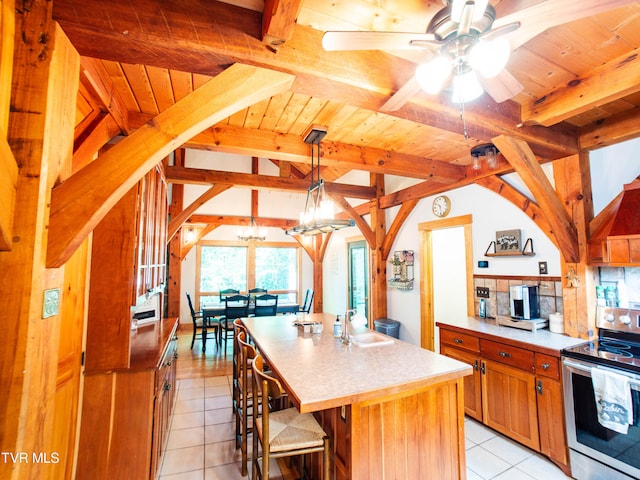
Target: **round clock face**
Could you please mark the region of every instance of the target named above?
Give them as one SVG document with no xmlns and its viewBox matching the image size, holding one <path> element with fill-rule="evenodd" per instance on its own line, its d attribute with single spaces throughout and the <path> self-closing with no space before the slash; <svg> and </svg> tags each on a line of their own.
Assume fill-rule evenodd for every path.
<svg viewBox="0 0 640 480">
<path fill-rule="evenodd" d="M 444 217 L 449 213 L 451 206 L 451 202 L 447 196 L 442 195 L 435 198 L 432 205 L 432 210 L 435 215 L 439 217 Z"/>
</svg>

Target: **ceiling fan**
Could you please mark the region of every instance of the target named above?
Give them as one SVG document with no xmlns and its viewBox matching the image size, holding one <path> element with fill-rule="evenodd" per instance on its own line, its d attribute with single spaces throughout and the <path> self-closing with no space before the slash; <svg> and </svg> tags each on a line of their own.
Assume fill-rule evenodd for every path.
<svg viewBox="0 0 640 480">
<path fill-rule="evenodd" d="M 402 87 L 381 107 L 380 111 L 396 111 L 421 90 L 431 94 L 439 93 L 450 86 L 452 90 L 452 101 L 460 103 L 471 101 L 485 91 L 498 103 L 513 97 L 523 89 L 522 85 L 505 69 L 510 52 L 549 28 L 615 8 L 633 2 L 632 0 L 547 0 L 497 19 L 495 8 L 486 0 L 442 0 L 444 7 L 433 16 L 425 33 L 358 31 L 326 31 L 321 44 L 326 51 L 367 50 L 393 51 L 415 49 L 426 49 L 431 58 L 425 63 L 420 63 L 413 78 Z"/>
</svg>

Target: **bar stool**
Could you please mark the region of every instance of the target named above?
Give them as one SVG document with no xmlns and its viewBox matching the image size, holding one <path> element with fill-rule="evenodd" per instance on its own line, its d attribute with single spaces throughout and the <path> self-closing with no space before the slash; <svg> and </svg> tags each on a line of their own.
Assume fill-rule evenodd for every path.
<svg viewBox="0 0 640 480">
<path fill-rule="evenodd" d="M 271 458 L 280 458 L 301 455 L 316 452 L 323 452 L 323 476 L 324 480 L 330 479 L 331 466 L 330 461 L 330 439 L 311 413 L 302 414 L 294 407 L 276 411 L 271 411 L 270 402 L 281 398 L 284 393 L 281 383 L 275 378 L 265 373 L 262 355 L 257 354 L 252 363 L 253 389 L 253 402 L 255 406 L 261 401 L 262 405 L 261 414 L 256 413 L 253 417 L 253 444 L 252 479 L 262 478 L 269 479 L 269 462 Z M 259 456 L 259 447 L 262 451 L 262 457 Z"/>
<path fill-rule="evenodd" d="M 243 331 L 247 340 L 248 336 L 248 332 L 239 318 L 233 321 L 234 336 L 232 362 L 232 372 L 233 376 L 232 389 L 232 403 L 235 419 L 236 449 L 239 449 L 241 445 L 241 425 L 237 413 L 239 407 L 239 403 L 241 399 L 240 380 L 241 366 L 239 357 L 240 351 L 237 342 L 238 334 Z"/>
<path fill-rule="evenodd" d="M 252 418 L 259 409 L 260 403 L 254 403 L 255 400 L 252 394 L 252 377 L 251 370 L 252 364 L 257 354 L 254 346 L 247 342 L 246 332 L 239 330 L 236 339 L 238 351 L 238 363 L 239 371 L 238 384 L 239 392 L 238 401 L 235 409 L 236 423 L 236 443 L 239 443 L 242 457 L 242 476 L 246 476 L 248 472 L 247 466 L 248 462 L 247 448 L 248 444 L 248 434 L 252 432 Z"/>
</svg>

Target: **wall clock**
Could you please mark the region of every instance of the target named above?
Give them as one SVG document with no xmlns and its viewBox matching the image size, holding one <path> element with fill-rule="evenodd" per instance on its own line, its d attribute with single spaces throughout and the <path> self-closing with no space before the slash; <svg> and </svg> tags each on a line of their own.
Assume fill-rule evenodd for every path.
<svg viewBox="0 0 640 480">
<path fill-rule="evenodd" d="M 432 209 L 434 214 L 439 217 L 445 217 L 450 211 L 451 206 L 451 202 L 449 198 L 445 195 L 440 195 L 433 200 Z"/>
</svg>

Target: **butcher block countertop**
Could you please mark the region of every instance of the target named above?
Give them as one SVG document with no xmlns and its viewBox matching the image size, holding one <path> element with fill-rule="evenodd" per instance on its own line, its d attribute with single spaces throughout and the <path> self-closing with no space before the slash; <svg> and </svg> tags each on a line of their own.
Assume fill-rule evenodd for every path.
<svg viewBox="0 0 640 480">
<path fill-rule="evenodd" d="M 528 348 L 531 350 L 559 357 L 559 353 L 562 349 L 585 343 L 586 339 L 574 338 L 563 334 L 553 333 L 546 329 L 534 331 L 525 330 L 497 324 L 495 319 L 482 319 L 475 317 L 462 317 L 454 319 L 439 320 L 435 323 L 438 327 L 455 330 L 471 332 L 477 336 L 515 346 Z"/>
<path fill-rule="evenodd" d="M 336 315 L 322 313 L 308 315 L 307 319 L 323 323 L 323 331 L 320 335 L 304 331 L 303 327 L 292 325 L 293 316 L 253 317 L 242 319 L 259 350 L 280 379 L 301 412 L 309 412 L 369 401 L 461 377 L 472 373 L 471 366 L 396 339 L 390 344 L 362 347 L 355 344 L 345 345 L 332 335 Z M 364 327 L 355 333 L 370 331 Z"/>
</svg>

